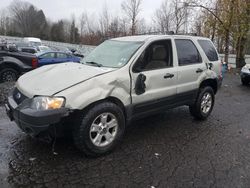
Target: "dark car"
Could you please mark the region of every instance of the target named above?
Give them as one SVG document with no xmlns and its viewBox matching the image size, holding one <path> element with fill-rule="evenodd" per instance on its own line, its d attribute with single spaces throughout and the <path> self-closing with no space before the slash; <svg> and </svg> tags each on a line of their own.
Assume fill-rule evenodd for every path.
<svg viewBox="0 0 250 188">
<path fill-rule="evenodd" d="M 38 66 L 42 66 L 45 65 L 61 63 L 68 62 L 80 62 L 80 58 L 75 56 L 74 55 L 63 52 L 56 52 L 50 51 L 52 52 L 45 52 L 39 53 L 37 54 L 38 60 Z"/>
<path fill-rule="evenodd" d="M 0 82 L 13 81 L 17 80 L 17 79 L 20 75 L 37 67 L 38 61 L 36 56 L 32 54 L 21 52 L 18 51 L 13 49 L 13 50 L 7 48 L 3 46 L 2 47 L 0 50 Z"/>
</svg>

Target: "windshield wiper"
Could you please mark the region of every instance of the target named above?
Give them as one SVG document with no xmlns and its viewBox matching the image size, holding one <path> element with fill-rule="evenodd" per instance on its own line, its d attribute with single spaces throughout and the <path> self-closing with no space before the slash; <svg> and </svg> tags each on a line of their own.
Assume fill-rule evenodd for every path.
<svg viewBox="0 0 250 188">
<path fill-rule="evenodd" d="M 90 62 L 86 62 L 86 64 L 90 64 L 98 67 L 102 67 L 103 65 L 92 61 Z"/>
</svg>

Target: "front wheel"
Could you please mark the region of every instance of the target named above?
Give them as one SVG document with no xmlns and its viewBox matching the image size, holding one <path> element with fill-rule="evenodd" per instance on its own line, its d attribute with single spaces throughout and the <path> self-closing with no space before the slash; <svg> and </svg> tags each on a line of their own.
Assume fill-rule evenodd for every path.
<svg viewBox="0 0 250 188">
<path fill-rule="evenodd" d="M 89 110 L 85 113 L 80 115 L 77 119 L 75 127 L 73 131 L 73 137 L 75 144 L 77 148 L 88 156 L 96 157 L 110 152 L 119 144 L 124 134 L 125 128 L 125 120 L 123 112 L 120 107 L 113 103 L 109 102 L 105 102 L 95 105 Z"/>
<path fill-rule="evenodd" d="M 212 88 L 208 86 L 207 87 L 201 88 L 197 98 L 195 104 L 194 104 L 190 106 L 189 107 L 190 112 L 195 118 L 200 120 L 204 120 L 209 116 L 212 111 L 214 104 L 214 92 Z"/>
</svg>

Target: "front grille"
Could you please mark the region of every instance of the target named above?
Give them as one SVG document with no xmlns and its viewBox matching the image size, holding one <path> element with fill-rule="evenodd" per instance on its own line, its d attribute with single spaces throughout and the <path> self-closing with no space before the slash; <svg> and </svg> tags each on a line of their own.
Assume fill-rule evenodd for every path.
<svg viewBox="0 0 250 188">
<path fill-rule="evenodd" d="M 13 92 L 13 98 L 18 105 L 24 101 L 24 100 L 28 98 L 29 97 L 27 97 L 20 92 L 16 87 Z"/>
</svg>

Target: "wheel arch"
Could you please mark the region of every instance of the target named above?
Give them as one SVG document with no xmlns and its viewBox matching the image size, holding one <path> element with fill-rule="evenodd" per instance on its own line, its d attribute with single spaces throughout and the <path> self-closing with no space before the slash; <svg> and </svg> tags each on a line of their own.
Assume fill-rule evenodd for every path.
<svg viewBox="0 0 250 188">
<path fill-rule="evenodd" d="M 216 79 L 207 79 L 203 81 L 200 83 L 200 88 L 205 88 L 203 87 L 210 86 L 213 90 L 215 95 L 217 93 L 218 87 L 218 83 Z"/>
<path fill-rule="evenodd" d="M 82 109 L 81 110 L 77 110 L 78 113 L 82 112 L 85 113 L 89 110 L 94 106 L 101 103 L 106 102 L 111 102 L 115 104 L 120 107 L 123 112 L 125 118 L 125 120 L 127 116 L 126 112 L 125 107 L 121 100 L 115 97 L 111 96 L 108 97 L 103 99 L 101 99 L 91 103 Z"/>
<path fill-rule="evenodd" d="M 11 62 L 6 61 L 2 62 L 1 61 L 0 68 L 2 71 L 3 69 L 4 68 L 12 68 L 18 72 L 20 75 L 21 71 L 21 67 L 17 64 L 15 62 Z"/>
</svg>

